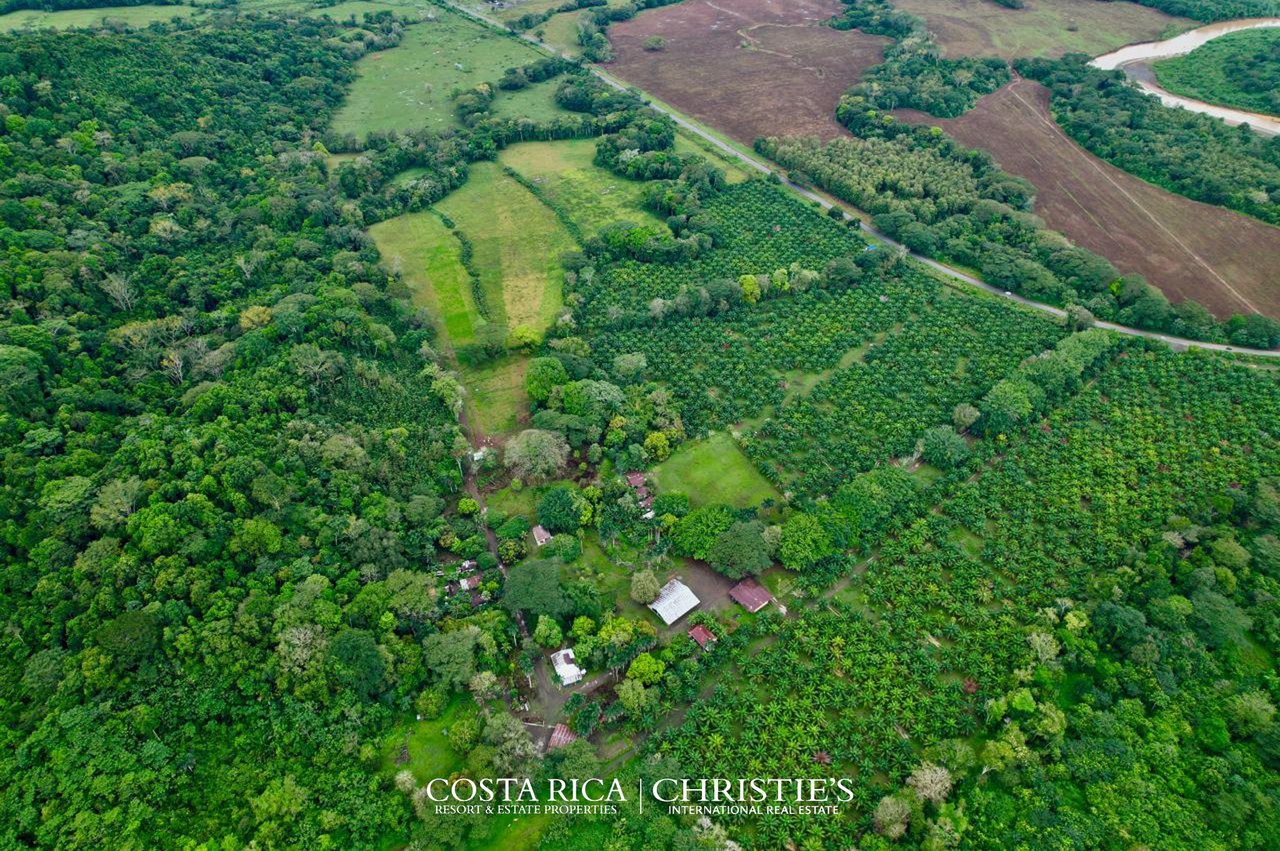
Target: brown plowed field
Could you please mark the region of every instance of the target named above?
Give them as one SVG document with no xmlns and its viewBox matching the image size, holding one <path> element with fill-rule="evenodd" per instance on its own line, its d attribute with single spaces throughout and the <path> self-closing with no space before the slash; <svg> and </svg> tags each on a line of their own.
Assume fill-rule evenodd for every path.
<svg viewBox="0 0 1280 851">
<path fill-rule="evenodd" d="M 857 32 L 839 32 L 823 24 L 843 7 L 837 0 L 689 0 L 684 3 L 652 10 L 610 27 L 609 36 L 617 55 L 609 70 L 630 83 L 747 145 L 760 135 L 808 134 L 831 138 L 846 131 L 833 118 L 839 97 L 867 68 L 880 63 L 886 39 Z M 643 42 L 656 35 L 667 39 L 664 51 L 644 51 Z"/>
<path fill-rule="evenodd" d="M 974 109 L 957 119 L 941 120 L 913 111 L 898 111 L 903 120 L 940 126 L 965 146 L 989 150 L 1003 169 L 1030 180 L 1038 189 L 1035 211 L 1048 225 L 1114 263 L 1121 271 L 1141 273 L 1175 302 L 1194 297 L 1222 319 L 1235 312 L 1257 312 L 1280 317 L 1280 229 L 1240 214 L 1177 196 L 1105 163 L 1079 147 L 1054 122 L 1048 108 L 1048 91 L 1034 82 L 1019 80 L 982 99 Z"/>
</svg>

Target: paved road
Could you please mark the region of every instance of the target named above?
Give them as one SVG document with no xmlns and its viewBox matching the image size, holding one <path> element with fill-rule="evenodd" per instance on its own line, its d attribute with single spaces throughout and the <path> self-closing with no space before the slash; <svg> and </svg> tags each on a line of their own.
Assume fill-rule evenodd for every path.
<svg viewBox="0 0 1280 851">
<path fill-rule="evenodd" d="M 765 162 L 741 151 L 677 112 L 659 103 L 649 101 L 652 108 L 669 116 L 678 126 L 708 142 L 727 155 L 756 171 L 766 174 L 776 174 L 787 188 L 807 199 L 818 203 L 825 210 L 834 205 L 822 196 L 793 182 Z M 863 232 L 890 247 L 900 249 L 915 260 L 950 278 L 1032 309 L 1060 317 L 1066 314 L 1062 309 L 1032 300 L 991 285 L 971 275 L 909 250 L 871 225 L 863 223 Z M 1123 335 L 1160 340 L 1177 351 L 1185 351 L 1192 347 L 1206 350 L 1280 359 L 1280 350 L 1262 350 L 1193 340 L 1098 320 L 1094 325 Z M 588 65 L 589 70 L 599 78 L 616 89 L 642 91 L 596 66 Z M 505 25 L 498 20 L 450 3 L 456 11 L 505 30 Z M 560 55 L 554 48 L 528 33 L 519 33 L 522 39 L 554 55 Z"/>
</svg>

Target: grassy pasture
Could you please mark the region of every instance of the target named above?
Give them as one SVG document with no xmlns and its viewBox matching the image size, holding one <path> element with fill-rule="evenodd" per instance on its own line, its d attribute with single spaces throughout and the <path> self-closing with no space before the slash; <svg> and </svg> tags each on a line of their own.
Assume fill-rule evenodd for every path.
<svg viewBox="0 0 1280 851">
<path fill-rule="evenodd" d="M 102 7 L 53 11 L 35 10 L 18 10 L 0 16 L 0 32 L 14 32 L 29 29 L 46 29 L 96 28 L 118 24 L 138 29 L 156 22 L 166 22 L 174 18 L 204 17 L 219 11 L 190 5 L 171 5 L 143 4 L 134 6 Z M 415 16 L 426 4 L 412 0 L 350 0 L 331 6 L 315 6 L 305 0 L 243 0 L 236 7 L 237 11 L 272 12 L 299 12 L 315 17 L 327 16 L 339 22 L 353 17 L 358 21 L 367 13 L 390 11 L 403 15 Z"/>
<path fill-rule="evenodd" d="M 370 227 L 370 234 L 389 268 L 398 269 L 414 294 L 414 304 L 427 307 L 451 343 L 460 344 L 474 341 L 476 333 L 476 323 L 479 319 L 470 290 L 470 281 L 460 261 L 460 244 L 435 213 L 419 212 L 396 217 Z"/>
<path fill-rule="evenodd" d="M 473 422 L 485 434 L 507 434 L 517 430 L 521 416 L 527 413 L 529 405 L 524 386 L 526 358 L 512 355 L 477 367 L 460 366 L 461 380 L 467 392 L 467 402 Z"/>
<path fill-rule="evenodd" d="M 577 40 L 578 36 L 578 22 L 581 12 L 556 14 L 550 19 L 532 31 L 531 34 L 541 30 L 543 43 L 565 55 L 575 58 L 581 55 L 582 49 Z"/>
<path fill-rule="evenodd" d="M 392 11 L 401 16 L 416 17 L 419 12 L 430 7 L 420 0 L 348 0 L 329 6 L 315 5 L 307 0 L 240 0 L 236 8 L 240 11 L 269 12 L 300 12 L 312 17 L 328 17 L 336 21 L 347 20 L 353 16 L 359 22 L 365 14 L 386 11 Z"/>
<path fill-rule="evenodd" d="M 499 34 L 453 12 L 434 9 L 435 19 L 407 27 L 401 44 L 392 49 L 369 54 L 359 61 L 357 78 L 333 124 L 337 131 L 362 137 L 375 130 L 442 129 L 455 126 L 456 119 L 450 94 L 455 88 L 469 88 L 482 82 L 498 80 L 504 69 L 538 60 L 542 55 L 531 46 Z"/>
<path fill-rule="evenodd" d="M 421 785 L 432 779 L 465 772 L 465 761 L 450 747 L 445 733 L 454 724 L 468 717 L 479 715 L 479 708 L 468 695 L 458 693 L 453 695 L 448 705 L 439 718 L 432 720 L 416 721 L 411 718 L 393 728 L 384 743 L 381 764 L 383 776 L 392 777 L 402 770 L 409 770 Z M 511 814 L 492 817 L 489 836 L 473 843 L 471 847 L 478 849 L 527 849 L 536 847 L 540 835 L 547 827 L 551 817 L 543 815 L 522 818 Z M 402 747 L 408 747 L 409 762 L 398 766 L 397 759 Z M 390 848 L 401 847 L 398 840 L 381 846 Z"/>
<path fill-rule="evenodd" d="M 543 43 L 559 52 L 574 57 L 581 55 L 581 49 L 577 41 L 577 22 L 582 13 L 580 10 L 554 14 L 546 21 L 524 33 L 531 36 L 541 31 Z M 503 9 L 495 9 L 482 0 L 465 0 L 463 5 L 470 10 L 505 23 L 511 22 L 531 13 L 536 14 L 551 10 L 563 4 L 563 0 L 527 0 L 509 3 Z M 619 5 L 617 0 L 610 5 Z"/>
<path fill-rule="evenodd" d="M 0 32 L 13 32 L 25 29 L 42 29 L 97 28 L 109 22 L 119 22 L 130 27 L 144 27 L 157 21 L 168 21 L 175 17 L 188 17 L 199 11 L 192 6 L 178 5 L 147 5 L 90 8 L 55 11 L 29 10 L 19 10 L 0 16 Z"/>
<path fill-rule="evenodd" d="M 622 220 L 645 224 L 661 223 L 656 217 L 641 206 L 642 184 L 622 178 L 592 163 L 596 145 L 595 139 L 524 143 L 503 150 L 498 160 L 538 186 L 550 202 L 566 210 L 587 235 L 608 224 Z"/>
<path fill-rule="evenodd" d="M 410 720 L 394 728 L 385 743 L 382 760 L 383 771 L 392 775 L 401 770 L 409 770 L 420 783 L 425 783 L 435 777 L 447 777 L 463 768 L 463 761 L 449 745 L 445 732 L 451 725 L 479 712 L 475 703 L 469 696 L 458 693 L 454 695 L 438 719 L 419 721 Z M 397 766 L 396 760 L 402 746 L 408 746 L 409 763 Z"/>
<path fill-rule="evenodd" d="M 515 2 L 507 4 L 504 8 L 494 10 L 485 2 L 471 2 L 466 4 L 477 11 L 504 22 L 513 21 L 527 14 L 536 14 L 551 10 L 561 5 L 564 0 L 524 0 L 524 2 Z"/>
<path fill-rule="evenodd" d="M 405 214 L 374 225 L 369 231 L 388 267 L 399 271 L 414 294 L 414 302 L 429 309 L 450 348 L 476 342 L 488 326 L 547 328 L 561 304 L 562 278 L 559 255 L 577 246 L 555 214 L 495 163 L 474 164 L 468 182 L 437 205 L 437 211 Z M 515 430 L 529 405 L 524 393 L 524 358 L 512 356 L 481 366 L 460 369 L 470 416 L 481 432 L 500 435 Z M 460 240 L 444 224 L 440 214 L 448 216 L 473 244 L 473 266 L 478 272 L 491 319 L 486 321 L 476 303 L 470 277 L 462 263 Z"/>
<path fill-rule="evenodd" d="M 761 475 L 728 434 L 717 431 L 704 440 L 686 445 L 652 470 L 652 476 L 659 492 L 680 492 L 688 495 L 692 504 L 698 506 L 719 502 L 739 507 L 755 506 L 767 498 L 777 499 L 779 495 L 772 485 Z"/>
<path fill-rule="evenodd" d="M 989 0 L 897 0 L 896 7 L 925 19 L 946 56 L 1057 57 L 1069 52 L 1083 52 L 1094 56 L 1130 43 L 1154 40 L 1195 26 L 1194 22 L 1130 2 L 1080 2 L 1076 0 L 1029 0 L 1023 9 L 1008 9 Z"/>
<path fill-rule="evenodd" d="M 552 321 L 561 303 L 562 275 L 559 258 L 562 253 L 576 248 L 576 244 L 556 216 L 517 181 L 503 173 L 499 164 L 485 162 L 473 165 L 467 183 L 439 203 L 436 208 L 450 217 L 473 243 L 474 259 L 493 321 L 512 328 L 523 324 L 542 330 Z"/>
<path fill-rule="evenodd" d="M 555 91 L 560 80 L 549 80 L 515 91 L 498 90 L 491 107 L 492 114 L 501 117 L 513 118 L 522 117 L 541 122 L 548 122 L 568 113 L 555 102 Z"/>
</svg>

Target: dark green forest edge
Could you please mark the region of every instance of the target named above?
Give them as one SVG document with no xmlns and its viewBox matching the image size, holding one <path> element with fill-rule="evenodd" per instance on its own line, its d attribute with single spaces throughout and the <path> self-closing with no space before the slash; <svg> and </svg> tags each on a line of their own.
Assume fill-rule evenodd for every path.
<svg viewBox="0 0 1280 851">
<path fill-rule="evenodd" d="M 0 232 L 6 314 L 0 321 L 5 745 L 1 836 L 12 847 L 507 847 L 492 819 L 434 816 L 411 775 L 383 770 L 381 747 L 393 723 L 477 703 L 477 721 L 453 724 L 446 747 L 466 776 L 851 776 L 859 794 L 840 818 L 683 821 L 628 802 L 620 815 L 551 822 L 537 844 L 546 849 L 781 847 L 1107 847 L 1270 848 L 1280 845 L 1280 686 L 1273 669 L 1280 642 L 1280 389 L 1275 371 L 1084 328 L 948 289 L 917 265 L 761 180 L 732 186 L 702 158 L 675 155 L 673 124 L 566 63 L 533 64 L 509 75 L 553 81 L 565 117 L 545 125 L 489 116 L 482 88 L 455 99 L 467 130 L 372 135 L 361 158 L 329 172 L 324 154 L 353 144 L 325 131 L 364 51 L 394 46 L 400 26 L 386 13 L 354 26 L 302 18 L 243 15 L 141 32 L 0 37 Z M 460 389 L 427 316 L 383 264 L 364 228 L 387 217 L 429 207 L 466 181 L 468 165 L 524 139 L 598 138 L 596 164 L 645 185 L 645 205 L 663 221 L 580 234 L 581 250 L 565 257 L 567 307 L 543 341 L 526 341 L 531 424 L 475 470 L 459 425 Z M 661 639 L 575 571 L 585 541 L 638 553 L 630 587 L 640 600 L 675 557 L 697 557 L 735 578 L 780 562 L 797 585 L 789 616 L 696 617 L 721 638 L 705 654 L 681 634 Z M 661 493 L 649 520 L 617 472 L 649 467 L 712 429 L 726 429 L 784 497 L 747 510 Z M 891 132 L 859 140 L 879 156 L 928 154 L 989 223 L 946 235 L 980 258 L 998 242 L 1029 253 L 1052 241 L 1019 219 L 1025 188 L 923 133 L 920 143 Z M 621 675 L 565 710 L 581 741 L 541 759 L 509 706 L 537 657 L 567 633 L 589 666 Z M 535 509 L 556 540 L 528 561 L 525 518 L 478 513 L 463 476 L 484 487 L 565 478 Z M 590 741 L 634 736 L 636 753 L 603 766 Z M 477 560 L 477 598 L 446 593 L 462 558 Z M 809 393 L 788 394 L 783 375 L 821 375 Z M 1063 279 L 1053 254 L 1010 254 Z M 456 355 L 477 363 L 501 353 L 497 339 Z"/>
<path fill-rule="evenodd" d="M 96 8 L 107 8 L 119 6 L 129 6 L 145 4 L 164 5 L 177 5 L 179 0 L 117 0 L 106 2 L 102 0 L 3 0 L 0 4 L 0 14 L 25 9 L 57 11 L 73 9 Z"/>
</svg>

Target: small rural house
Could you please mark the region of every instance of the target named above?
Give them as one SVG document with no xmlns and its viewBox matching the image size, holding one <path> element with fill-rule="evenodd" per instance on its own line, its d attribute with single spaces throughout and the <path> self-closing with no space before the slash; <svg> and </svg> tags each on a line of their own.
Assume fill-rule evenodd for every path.
<svg viewBox="0 0 1280 851">
<path fill-rule="evenodd" d="M 563 723 L 558 723 L 554 728 L 547 745 L 547 750 L 552 751 L 576 741 L 578 737 Z"/>
<path fill-rule="evenodd" d="M 689 587 L 685 585 L 677 578 L 673 578 L 663 586 L 656 600 L 648 606 L 669 626 L 687 613 L 699 605 L 700 601 Z"/>
<path fill-rule="evenodd" d="M 586 671 L 577 666 L 575 656 L 571 648 L 565 648 L 552 654 L 551 658 L 556 674 L 565 685 L 571 685 L 581 681 Z"/>
<path fill-rule="evenodd" d="M 715 635 L 706 627 L 702 624 L 698 624 L 688 631 L 689 637 L 699 645 L 699 647 L 705 650 L 709 643 L 713 643 L 717 640 Z"/>
<path fill-rule="evenodd" d="M 540 524 L 532 527 L 532 532 L 535 542 L 538 547 L 544 546 L 551 541 L 553 535 Z"/>
<path fill-rule="evenodd" d="M 753 578 L 747 577 L 732 588 L 729 592 L 731 599 L 743 606 L 749 613 L 755 613 L 767 605 L 773 599 L 770 593 Z"/>
</svg>

